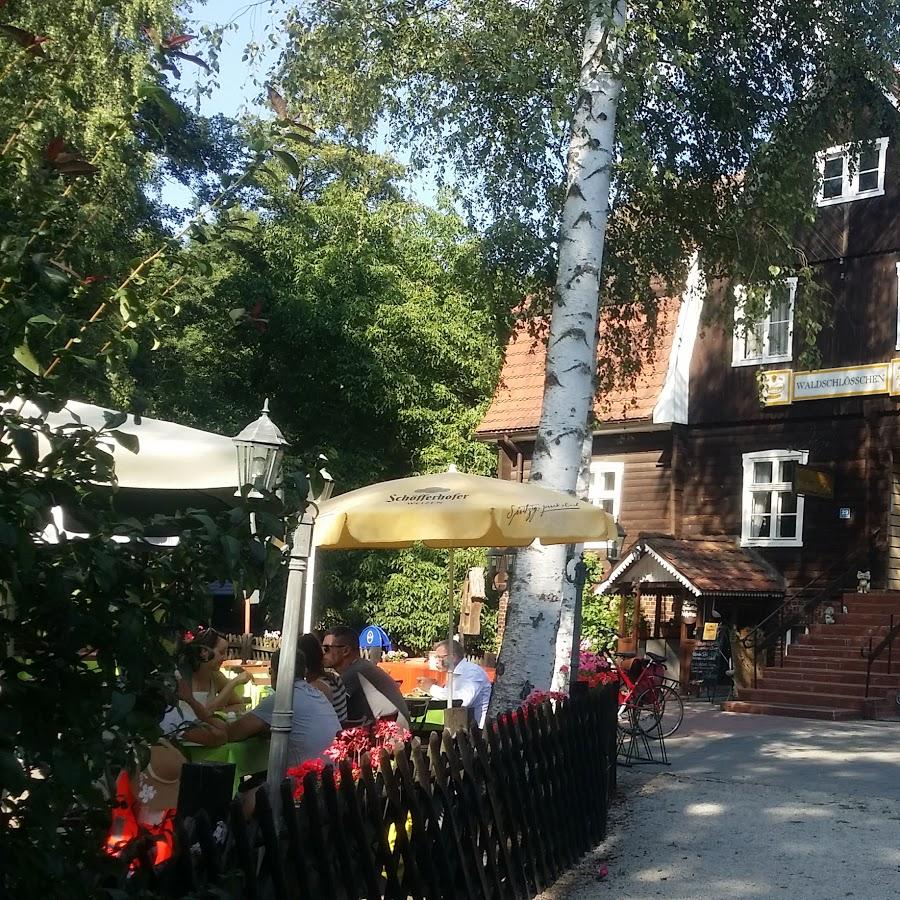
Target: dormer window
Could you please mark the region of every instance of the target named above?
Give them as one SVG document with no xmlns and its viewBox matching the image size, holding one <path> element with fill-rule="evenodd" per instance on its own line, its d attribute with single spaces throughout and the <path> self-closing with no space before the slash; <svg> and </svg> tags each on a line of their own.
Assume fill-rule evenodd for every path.
<svg viewBox="0 0 900 900">
<path fill-rule="evenodd" d="M 765 315 L 757 321 L 748 319 L 746 312 L 747 292 L 743 286 L 736 286 L 735 325 L 733 339 L 733 366 L 742 366 L 791 361 L 793 356 L 792 346 L 794 302 L 798 278 L 788 278 L 784 283 L 772 288 L 766 296 Z"/>
<path fill-rule="evenodd" d="M 817 201 L 820 207 L 883 195 L 886 151 L 889 138 L 883 137 L 861 144 L 849 144 L 830 148 L 818 156 L 819 171 L 821 182 Z"/>
</svg>

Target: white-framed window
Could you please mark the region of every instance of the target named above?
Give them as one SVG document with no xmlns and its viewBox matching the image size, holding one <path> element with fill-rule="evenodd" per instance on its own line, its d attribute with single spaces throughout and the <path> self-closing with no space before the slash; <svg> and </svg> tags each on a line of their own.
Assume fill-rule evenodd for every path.
<svg viewBox="0 0 900 900">
<path fill-rule="evenodd" d="M 884 194 L 885 161 L 888 138 L 883 137 L 875 140 L 854 145 L 850 144 L 833 147 L 819 154 L 817 159 L 821 184 L 817 198 L 818 206 L 827 206 Z"/>
<path fill-rule="evenodd" d="M 624 471 L 624 462 L 619 461 L 595 460 L 590 463 L 590 480 L 588 494 L 588 500 L 595 505 L 600 506 L 614 517 L 618 522 L 621 508 L 622 486 Z M 585 548 L 594 549 L 607 547 L 606 541 L 585 543 Z"/>
<path fill-rule="evenodd" d="M 769 450 L 743 454 L 742 545 L 749 546 L 791 547 L 802 546 L 804 498 L 793 491 L 794 468 L 799 464 L 806 464 L 809 451 L 789 450 Z"/>
<path fill-rule="evenodd" d="M 897 323 L 896 342 L 895 349 L 900 350 L 900 262 L 896 262 L 897 280 Z"/>
<path fill-rule="evenodd" d="M 740 285 L 735 288 L 736 301 L 734 323 L 732 366 L 743 366 L 792 361 L 793 322 L 797 277 L 790 277 L 782 284 L 771 289 L 767 295 L 765 316 L 758 321 L 747 321 L 745 314 L 747 292 L 745 287 Z"/>
</svg>

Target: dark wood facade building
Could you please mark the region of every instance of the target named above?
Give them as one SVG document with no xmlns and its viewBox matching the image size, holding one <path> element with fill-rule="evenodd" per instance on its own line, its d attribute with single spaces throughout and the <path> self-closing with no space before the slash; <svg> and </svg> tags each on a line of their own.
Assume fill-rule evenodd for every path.
<svg viewBox="0 0 900 900">
<path fill-rule="evenodd" d="M 612 570 L 608 588 L 633 589 L 628 549 L 656 536 L 683 542 L 689 556 L 695 542 L 713 539 L 772 570 L 773 578 L 765 592 L 737 583 L 736 568 L 724 569 L 711 594 L 733 597 L 742 610 L 739 625 L 753 625 L 781 600 L 772 585 L 781 579 L 783 596 L 801 601 L 843 576 L 846 589 L 856 586 L 856 569 L 871 570 L 872 588 L 900 589 L 900 134 L 896 109 L 886 104 L 882 137 L 874 142 L 825 149 L 817 161 L 821 177 L 815 221 L 801 241 L 828 313 L 816 343 L 820 359 L 814 371 L 801 371 L 798 362 L 802 340 L 794 319 L 805 289 L 791 277 L 769 294 L 763 321 L 744 323 L 741 287 L 704 282 L 695 264 L 681 297 L 664 300 L 657 349 L 632 391 L 623 391 L 597 405 L 590 498 L 613 512 L 626 531 L 625 556 Z M 519 333 L 510 344 L 495 398 L 477 434 L 497 443 L 500 477 L 527 477 L 541 400 L 544 350 Z M 704 319 L 715 293 L 734 289 L 737 302 L 733 329 Z M 830 497 L 797 490 L 797 466 L 810 470 L 834 491 Z M 715 553 L 705 558 L 715 580 Z M 673 574 L 672 591 L 686 589 Z"/>
</svg>

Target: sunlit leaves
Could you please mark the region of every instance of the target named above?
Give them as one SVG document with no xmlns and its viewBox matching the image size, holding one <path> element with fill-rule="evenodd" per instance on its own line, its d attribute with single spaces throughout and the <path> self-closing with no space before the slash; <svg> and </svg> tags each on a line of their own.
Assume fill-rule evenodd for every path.
<svg viewBox="0 0 900 900">
<path fill-rule="evenodd" d="M 41 373 L 41 366 L 34 354 L 26 342 L 14 347 L 12 354 L 14 360 L 33 374 L 38 375 Z"/>
<path fill-rule="evenodd" d="M 884 103 L 880 90 L 894 83 L 900 36 L 900 8 L 888 0 L 831 4 L 810 0 L 732 0 L 712 5 L 694 0 L 629 2 L 610 224 L 605 251 L 603 303 L 637 300 L 649 310 L 655 305 L 654 285 L 678 290 L 691 249 L 699 246 L 707 273 L 751 279 L 773 267 L 796 272 L 805 265 L 796 232 L 810 217 L 815 151 L 875 126 L 865 117 Z M 402 0 L 328 0 L 303 6 L 279 75 L 286 104 L 314 109 L 320 124 L 364 143 L 388 138 L 408 149 L 413 163 L 438 179 L 448 170 L 469 213 L 486 228 L 493 257 L 520 272 L 552 284 L 566 145 L 588 6 L 566 0 L 451 2 L 410 7 Z"/>
</svg>

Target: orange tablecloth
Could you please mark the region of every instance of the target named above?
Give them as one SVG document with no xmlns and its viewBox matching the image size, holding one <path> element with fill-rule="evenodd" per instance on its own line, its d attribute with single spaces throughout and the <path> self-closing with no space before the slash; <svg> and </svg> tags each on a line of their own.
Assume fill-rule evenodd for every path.
<svg viewBox="0 0 900 900">
<path fill-rule="evenodd" d="M 397 681 L 400 682 L 401 691 L 404 695 L 412 692 L 416 687 L 417 678 L 423 676 L 427 677 L 442 685 L 446 682 L 447 672 L 431 669 L 427 659 L 421 658 L 413 658 L 397 662 L 380 661 L 379 665 Z M 495 669 L 484 667 L 488 677 L 492 683 L 495 677 Z"/>
</svg>

